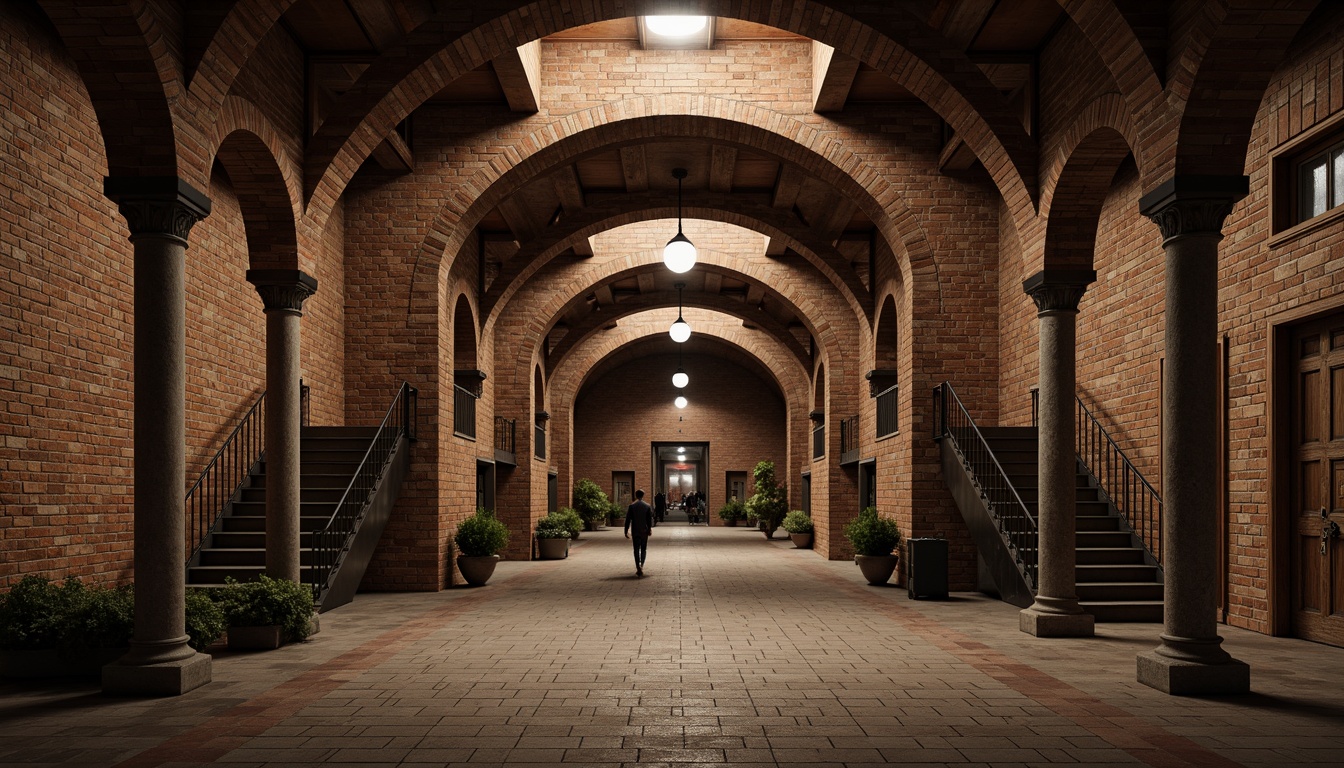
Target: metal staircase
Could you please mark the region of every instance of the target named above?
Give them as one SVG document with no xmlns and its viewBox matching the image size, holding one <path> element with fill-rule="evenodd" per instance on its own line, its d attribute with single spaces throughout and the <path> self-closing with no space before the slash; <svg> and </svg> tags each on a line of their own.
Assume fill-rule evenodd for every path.
<svg viewBox="0 0 1344 768">
<path fill-rule="evenodd" d="M 1031 604 L 1036 589 L 1037 547 L 1036 517 L 1038 513 L 1037 433 L 1034 427 L 977 427 L 949 385 L 945 383 L 935 390 L 937 421 L 935 437 L 940 442 L 943 474 L 987 567 L 988 575 L 1003 600 L 1025 608 Z M 1075 477 L 1077 508 L 1076 539 L 1076 592 L 1082 606 L 1099 621 L 1162 621 L 1163 591 L 1161 569 L 1086 463 L 1080 459 Z"/>
<path fill-rule="evenodd" d="M 300 557 L 302 581 L 313 586 L 318 610 L 327 611 L 352 599 L 388 519 L 408 467 L 410 444 L 414 439 L 415 390 L 404 384 L 382 424 L 375 427 L 303 427 L 301 431 L 300 488 Z M 264 453 L 221 507 L 186 567 L 188 587 L 222 586 L 227 578 L 244 583 L 265 572 L 266 468 Z"/>
</svg>

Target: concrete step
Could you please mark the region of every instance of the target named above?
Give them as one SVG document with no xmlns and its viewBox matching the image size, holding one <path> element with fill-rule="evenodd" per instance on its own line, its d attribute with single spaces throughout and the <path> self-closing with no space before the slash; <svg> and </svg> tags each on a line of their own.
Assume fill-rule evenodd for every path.
<svg viewBox="0 0 1344 768">
<path fill-rule="evenodd" d="M 1121 530 L 1121 522 L 1118 517 L 1111 515 L 1085 515 L 1079 514 L 1076 518 L 1076 527 L 1077 531 L 1094 532 L 1112 532 Z"/>
<path fill-rule="evenodd" d="M 1078 530 L 1075 536 L 1076 546 L 1080 549 L 1103 548 L 1127 548 L 1133 543 L 1129 533 L 1122 531 L 1086 531 Z"/>
<path fill-rule="evenodd" d="M 1103 583 L 1078 583 L 1075 588 L 1080 601 L 1099 602 L 1161 601 L 1163 597 L 1163 585 L 1155 582 L 1107 582 Z"/>
<path fill-rule="evenodd" d="M 188 586 L 223 585 L 227 577 L 239 582 L 244 582 L 253 580 L 264 572 L 264 566 L 222 565 L 218 566 L 200 566 L 189 569 L 187 580 Z M 305 583 L 309 583 L 311 579 L 311 568 L 305 566 L 300 568 L 300 579 Z"/>
<path fill-rule="evenodd" d="M 234 514 L 221 519 L 219 531 L 230 533 L 265 533 L 265 519 L 263 514 Z M 324 506 L 325 512 L 320 515 L 305 515 L 300 518 L 300 530 L 305 532 L 319 530 L 325 527 L 335 506 Z"/>
<path fill-rule="evenodd" d="M 361 438 L 369 442 L 377 432 L 377 426 L 308 426 L 301 429 L 301 439 L 306 438 Z"/>
<path fill-rule="evenodd" d="M 232 566 L 265 567 L 265 554 L 264 541 L 262 547 L 244 548 L 208 548 L 201 551 L 200 566 Z M 311 565 L 314 557 L 312 549 L 300 549 L 300 560 L 302 565 Z"/>
<path fill-rule="evenodd" d="M 301 503 L 334 503 L 340 501 L 344 494 L 347 486 L 321 488 L 323 487 L 311 487 L 301 479 L 300 499 Z M 266 499 L 266 487 L 253 487 L 241 489 L 239 503 L 245 504 L 260 503 L 264 505 Z M 345 481 L 348 485 L 349 478 Z"/>
<path fill-rule="evenodd" d="M 1084 610 L 1093 615 L 1098 622 L 1136 622 L 1159 623 L 1163 622 L 1163 613 L 1164 607 L 1162 601 L 1137 601 L 1091 602 L 1083 601 L 1079 603 Z"/>
<path fill-rule="evenodd" d="M 1156 567 L 1143 563 L 1138 564 L 1089 564 L 1076 566 L 1076 584 L 1088 583 L 1121 582 L 1146 583 L 1158 583 L 1158 572 Z"/>
<path fill-rule="evenodd" d="M 1136 564 L 1141 564 L 1145 563 L 1144 553 L 1139 548 L 1125 547 L 1116 547 L 1114 548 L 1079 548 L 1076 552 L 1076 561 L 1078 565 Z"/>
<path fill-rule="evenodd" d="M 354 469 L 352 465 L 350 472 L 342 474 L 325 474 L 303 471 L 301 475 L 301 486 L 302 490 L 315 489 L 337 489 L 342 491 L 348 487 L 353 476 Z M 265 473 L 253 476 L 251 488 L 265 489 L 267 483 Z"/>
</svg>

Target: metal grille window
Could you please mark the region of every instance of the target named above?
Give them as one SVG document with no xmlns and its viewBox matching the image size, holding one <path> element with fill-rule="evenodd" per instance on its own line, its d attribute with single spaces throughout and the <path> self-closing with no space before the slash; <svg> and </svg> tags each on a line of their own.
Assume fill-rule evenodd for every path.
<svg viewBox="0 0 1344 768">
<path fill-rule="evenodd" d="M 476 439 L 476 406 L 477 396 L 472 392 L 460 386 L 454 385 L 454 432 L 460 436 Z"/>
<path fill-rule="evenodd" d="M 892 386 L 877 395 L 876 437 L 882 437 L 898 433 L 898 416 L 899 394 L 898 386 Z"/>
</svg>

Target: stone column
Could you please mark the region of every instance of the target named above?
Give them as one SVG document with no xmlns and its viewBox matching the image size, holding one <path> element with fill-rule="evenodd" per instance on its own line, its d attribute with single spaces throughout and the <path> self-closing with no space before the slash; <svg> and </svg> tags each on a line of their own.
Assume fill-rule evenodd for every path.
<svg viewBox="0 0 1344 768">
<path fill-rule="evenodd" d="M 300 543 L 300 445 L 301 435 L 300 370 L 300 323 L 303 302 L 317 290 L 317 280 L 299 270 L 266 270 L 248 270 L 246 279 L 255 285 L 263 301 L 267 322 L 265 453 L 266 461 L 266 572 L 269 577 L 301 582 Z"/>
<path fill-rule="evenodd" d="M 1161 231 L 1165 256 L 1165 357 L 1162 411 L 1162 546 L 1165 589 L 1164 631 L 1159 648 L 1137 657 L 1137 681 L 1171 694 L 1229 694 L 1249 692 L 1249 667 L 1223 651 L 1217 631 L 1217 450 L 1217 353 L 1216 349 L 1217 319 L 1218 243 L 1222 239 L 1221 228 L 1234 203 L 1248 193 L 1247 177 L 1183 177 L 1174 178 L 1140 200 L 1140 212 L 1154 221 Z"/>
<path fill-rule="evenodd" d="M 110 177 L 105 180 L 105 194 L 118 205 L 129 226 L 134 252 L 134 428 L 134 631 L 128 654 L 102 670 L 103 691 L 121 694 L 178 695 L 211 681 L 211 657 L 191 650 L 185 630 L 185 301 L 184 266 L 188 232 L 211 211 L 209 198 L 175 177 Z"/>
<path fill-rule="evenodd" d="M 1020 612 L 1020 631 L 1040 637 L 1092 637 L 1095 618 L 1082 609 L 1076 595 L 1076 483 L 1077 463 L 1075 447 L 1076 327 L 1077 308 L 1087 286 L 1097 278 L 1093 270 L 1043 270 L 1024 281 L 1023 288 L 1038 306 L 1039 333 L 1038 508 L 1038 569 L 1037 592 L 1033 605 Z"/>
</svg>

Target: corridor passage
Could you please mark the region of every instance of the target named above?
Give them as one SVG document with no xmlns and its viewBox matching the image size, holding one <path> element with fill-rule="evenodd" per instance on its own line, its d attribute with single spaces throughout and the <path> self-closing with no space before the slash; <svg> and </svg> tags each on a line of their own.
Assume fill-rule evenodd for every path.
<svg viewBox="0 0 1344 768">
<path fill-rule="evenodd" d="M 181 766 L 216 762 L 236 766 L 366 765 L 676 765 L 869 765 L 1344 766 L 1344 697 L 1335 685 L 1344 666 L 1344 650 L 1223 628 L 1228 647 L 1253 667 L 1252 696 L 1218 699 L 1174 698 L 1134 682 L 1134 653 L 1156 646 L 1160 626 L 1102 624 L 1093 639 L 1038 639 L 1019 632 L 1017 609 L 976 594 L 957 594 L 947 601 L 909 601 L 903 589 L 867 587 L 851 562 L 830 562 L 752 530 L 667 523 L 654 530 L 644 579 L 635 579 L 629 544 L 616 529 L 584 534 L 566 561 L 502 562 L 489 586 L 430 594 L 366 594 L 322 618 L 322 632 L 306 643 L 259 654 L 215 653 L 214 682 L 180 697 L 153 701 L 104 697 L 93 682 L 44 686 L 0 684 L 0 765 Z"/>
</svg>

